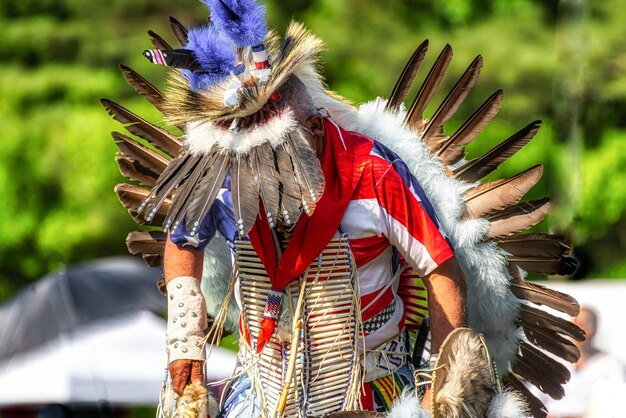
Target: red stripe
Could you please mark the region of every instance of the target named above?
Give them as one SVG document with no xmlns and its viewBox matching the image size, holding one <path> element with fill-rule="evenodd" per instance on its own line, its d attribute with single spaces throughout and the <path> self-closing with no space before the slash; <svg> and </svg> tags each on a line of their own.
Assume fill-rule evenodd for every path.
<svg viewBox="0 0 626 418">
<path fill-rule="evenodd" d="M 361 393 L 361 398 L 360 400 L 364 411 L 374 411 L 374 404 L 373 391 L 369 382 L 365 382 L 367 383 L 363 383 Z"/>
<path fill-rule="evenodd" d="M 350 240 L 350 247 L 354 255 L 357 267 L 360 267 L 372 261 L 386 250 L 390 245 L 388 239 L 381 235 L 379 236 L 374 235 L 374 236 Z"/>
<path fill-rule="evenodd" d="M 270 67 L 269 62 L 270 61 L 266 60 L 264 61 L 258 62 L 260 61 L 255 61 L 255 65 L 256 69 L 266 69 Z"/>
<path fill-rule="evenodd" d="M 373 304 L 364 311 L 362 311 L 362 320 L 365 321 L 373 317 L 387 307 L 394 299 L 394 293 L 391 285 Z M 361 297 L 361 305 L 362 309 L 366 309 L 364 308 L 377 297 L 379 296 L 379 292 L 373 292 L 375 293 L 368 294 Z"/>
</svg>

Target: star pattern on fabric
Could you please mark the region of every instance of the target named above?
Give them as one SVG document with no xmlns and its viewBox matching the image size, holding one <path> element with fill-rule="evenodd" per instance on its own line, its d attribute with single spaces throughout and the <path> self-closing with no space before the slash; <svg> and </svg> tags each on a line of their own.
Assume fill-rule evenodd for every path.
<svg viewBox="0 0 626 418">
<path fill-rule="evenodd" d="M 185 247 L 192 247 L 197 248 L 202 243 L 207 240 L 203 239 L 199 239 L 198 236 L 184 235 L 186 242 L 186 243 L 182 245 Z"/>
</svg>

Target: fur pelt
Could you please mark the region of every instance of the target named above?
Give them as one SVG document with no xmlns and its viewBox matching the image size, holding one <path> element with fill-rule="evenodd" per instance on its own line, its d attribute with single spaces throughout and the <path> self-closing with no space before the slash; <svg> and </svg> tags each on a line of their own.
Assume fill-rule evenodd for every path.
<svg viewBox="0 0 626 418">
<path fill-rule="evenodd" d="M 519 392 L 513 391 L 507 391 L 496 394 L 492 400 L 488 409 L 487 418 L 522 418 L 530 416 L 531 414 L 528 409 L 527 405 L 524 401 L 522 396 Z"/>
<path fill-rule="evenodd" d="M 452 242 L 457 259 L 465 275 L 468 290 L 467 299 L 468 325 L 485 336 L 489 349 L 497 364 L 500 371 L 508 370 L 510 364 L 518 350 L 518 343 L 521 333 L 515 322 L 518 316 L 520 302 L 509 290 L 509 273 L 507 268 L 506 255 L 494 242 L 481 242 L 488 229 L 488 223 L 485 219 L 467 220 L 461 219 L 464 208 L 463 193 L 473 185 L 448 176 L 439 160 L 431 154 L 418 135 L 404 126 L 406 111 L 402 109 L 396 113 L 385 112 L 386 100 L 378 99 L 360 106 L 355 114 L 340 114 L 335 120 L 346 128 L 362 133 L 380 142 L 398 154 L 402 158 L 425 191 L 437 214 L 446 233 Z"/>
<path fill-rule="evenodd" d="M 486 415 L 490 400 L 495 394 L 495 383 L 492 377 L 490 360 L 485 355 L 483 347 L 479 339 L 465 333 L 460 334 L 458 338 L 452 341 L 449 349 L 450 355 L 446 360 L 440 357 L 439 361 L 444 360 L 446 364 L 442 365 L 446 370 L 445 380 L 435 395 L 434 405 L 440 416 L 448 418 L 459 418 L 469 416 L 482 417 Z"/>
<path fill-rule="evenodd" d="M 395 400 L 392 408 L 386 416 L 388 418 L 431 418 L 431 413 L 423 409 L 414 393 L 410 391 L 405 391 L 402 395 Z"/>
</svg>

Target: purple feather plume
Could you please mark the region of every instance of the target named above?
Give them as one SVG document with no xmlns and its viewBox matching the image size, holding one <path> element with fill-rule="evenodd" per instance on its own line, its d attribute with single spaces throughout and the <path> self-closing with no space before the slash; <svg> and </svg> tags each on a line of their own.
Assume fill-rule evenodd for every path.
<svg viewBox="0 0 626 418">
<path fill-rule="evenodd" d="M 230 40 L 220 33 L 211 25 L 191 28 L 188 33 L 188 42 L 185 48 L 193 51 L 195 57 L 202 68 L 204 72 L 192 72 L 188 70 L 182 70 L 183 74 L 188 78 L 191 88 L 195 91 L 205 89 L 218 82 L 235 70 L 235 64 L 236 58 L 234 45 Z"/>
<path fill-rule="evenodd" d="M 237 46 L 241 47 L 254 46 L 262 43 L 268 32 L 268 28 L 265 16 L 266 9 L 265 6 L 259 4 L 254 0 L 199 0 L 203 3 L 208 6 L 211 12 L 211 19 L 218 29 L 227 35 Z"/>
</svg>

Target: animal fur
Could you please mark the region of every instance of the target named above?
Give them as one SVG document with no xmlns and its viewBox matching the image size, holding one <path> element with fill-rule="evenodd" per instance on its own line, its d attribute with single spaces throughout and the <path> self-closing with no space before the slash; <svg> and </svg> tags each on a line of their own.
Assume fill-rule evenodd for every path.
<svg viewBox="0 0 626 418">
<path fill-rule="evenodd" d="M 395 400 L 392 408 L 386 416 L 388 418 L 430 418 L 430 413 L 421 407 L 417 398 L 413 392 L 405 391 L 402 395 Z"/>
<path fill-rule="evenodd" d="M 522 395 L 518 392 L 512 391 L 504 391 L 506 392 L 499 393 L 495 395 L 490 404 L 487 413 L 487 418 L 523 418 L 531 415 L 526 404 L 523 399 Z"/>
</svg>

